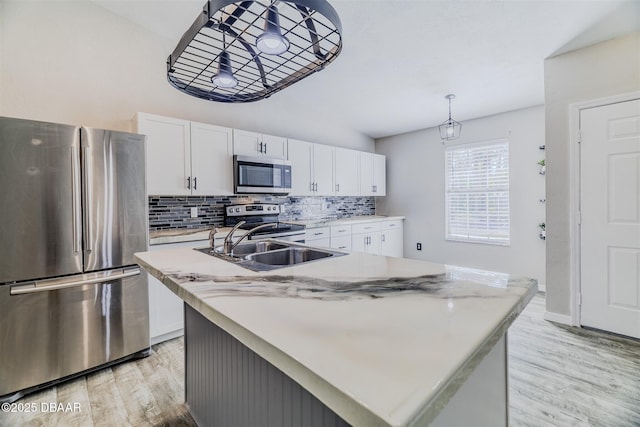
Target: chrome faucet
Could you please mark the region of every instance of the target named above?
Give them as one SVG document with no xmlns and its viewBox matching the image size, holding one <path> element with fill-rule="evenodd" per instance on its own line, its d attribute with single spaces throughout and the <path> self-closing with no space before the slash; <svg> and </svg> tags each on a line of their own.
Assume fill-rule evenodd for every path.
<svg viewBox="0 0 640 427">
<path fill-rule="evenodd" d="M 235 242 L 232 241 L 234 232 L 242 225 L 246 223 L 246 221 L 241 221 L 237 223 L 227 235 L 224 240 L 223 247 L 223 254 L 230 255 L 235 247 L 243 240 L 248 237 L 256 231 L 263 228 L 272 227 L 276 227 L 278 223 L 270 223 L 262 224 L 253 228 L 249 230 Z"/>
</svg>

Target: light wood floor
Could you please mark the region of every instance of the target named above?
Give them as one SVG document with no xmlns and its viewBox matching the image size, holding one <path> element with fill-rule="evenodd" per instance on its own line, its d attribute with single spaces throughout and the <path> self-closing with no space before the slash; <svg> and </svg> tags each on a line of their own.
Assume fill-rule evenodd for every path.
<svg viewBox="0 0 640 427">
<path fill-rule="evenodd" d="M 509 331 L 510 426 L 553 427 L 577 426 L 627 427 L 640 426 L 640 342 L 612 336 L 598 332 L 561 326 L 543 320 L 544 306 L 543 296 L 537 295 Z M 150 357 L 103 370 L 68 383 L 23 398 L 18 403 L 35 405 L 39 410 L 34 413 L 0 413 L 0 426 L 196 426 L 184 406 L 183 339 L 175 339 L 153 347 L 154 352 Z M 52 403 L 80 403 L 80 412 L 43 413 L 41 404 Z"/>
</svg>

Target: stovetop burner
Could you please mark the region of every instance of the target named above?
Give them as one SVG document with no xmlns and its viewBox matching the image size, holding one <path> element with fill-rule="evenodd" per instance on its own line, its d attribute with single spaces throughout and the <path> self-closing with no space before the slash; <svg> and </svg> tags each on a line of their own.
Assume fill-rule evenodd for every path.
<svg viewBox="0 0 640 427">
<path fill-rule="evenodd" d="M 254 236 L 264 236 L 275 237 L 279 234 L 303 233 L 305 227 L 301 225 L 280 222 L 278 217 L 281 210 L 281 206 L 276 204 L 245 204 L 241 205 L 230 205 L 225 207 L 225 226 L 234 226 L 241 221 L 247 222 L 238 228 L 245 230 L 251 229 L 261 224 L 272 223 L 277 223 L 276 227 L 269 227 L 255 231 Z"/>
</svg>

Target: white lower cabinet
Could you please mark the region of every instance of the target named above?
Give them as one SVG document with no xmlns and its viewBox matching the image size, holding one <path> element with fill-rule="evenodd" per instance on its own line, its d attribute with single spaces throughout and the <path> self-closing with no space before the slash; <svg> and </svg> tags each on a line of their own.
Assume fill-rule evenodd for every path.
<svg viewBox="0 0 640 427">
<path fill-rule="evenodd" d="M 403 257 L 403 224 L 402 220 L 394 220 L 392 221 L 384 221 L 381 223 L 380 250 L 380 255 L 396 257 Z"/>
<path fill-rule="evenodd" d="M 331 241 L 331 248 L 336 249 L 348 250 L 352 250 L 352 229 L 351 225 L 338 225 L 330 227 Z"/>
<path fill-rule="evenodd" d="M 161 342 L 183 335 L 184 322 L 183 305 L 183 301 L 178 297 L 163 284 L 152 276 L 148 275 L 149 293 L 150 340 L 152 345 Z M 180 248 L 199 248 L 208 246 L 208 241 L 202 241 L 186 242 L 157 245 L 153 245 L 149 247 L 149 251 L 157 251 Z"/>
<path fill-rule="evenodd" d="M 331 248 L 356 251 L 379 255 L 395 257 L 403 257 L 403 223 L 401 219 L 395 220 L 376 220 L 371 222 L 331 226 L 331 238 L 330 240 Z"/>
<path fill-rule="evenodd" d="M 327 248 L 331 247 L 330 234 L 330 227 L 321 227 L 319 228 L 313 228 L 305 230 L 305 244 L 317 247 L 323 247 Z"/>
</svg>

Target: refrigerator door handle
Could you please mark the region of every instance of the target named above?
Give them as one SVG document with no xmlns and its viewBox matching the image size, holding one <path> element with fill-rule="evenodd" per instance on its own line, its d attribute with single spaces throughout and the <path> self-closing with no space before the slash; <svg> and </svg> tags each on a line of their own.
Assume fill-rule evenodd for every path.
<svg viewBox="0 0 640 427">
<path fill-rule="evenodd" d="M 35 281 L 24 285 L 12 286 L 10 290 L 10 295 L 21 295 L 63 289 L 85 285 L 95 284 L 109 281 L 113 281 L 133 276 L 139 275 L 141 271 L 139 267 L 125 270 L 121 269 L 104 272 L 83 275 L 81 280 L 74 280 L 70 281 L 66 278 L 41 281 Z"/>
<path fill-rule="evenodd" d="M 84 204 L 85 220 L 85 249 L 88 254 L 93 250 L 93 244 L 92 240 L 93 234 L 93 226 L 90 213 L 93 206 L 92 190 L 93 178 L 92 174 L 91 155 L 90 147 L 85 145 L 84 150 L 83 162 L 84 170 L 84 198 L 85 206 Z"/>
<path fill-rule="evenodd" d="M 72 189 L 71 193 L 72 199 L 72 228 L 73 248 L 73 252 L 77 254 L 81 251 L 81 237 L 82 233 L 81 222 L 81 215 L 80 176 L 79 154 L 76 146 L 72 146 Z"/>
</svg>

